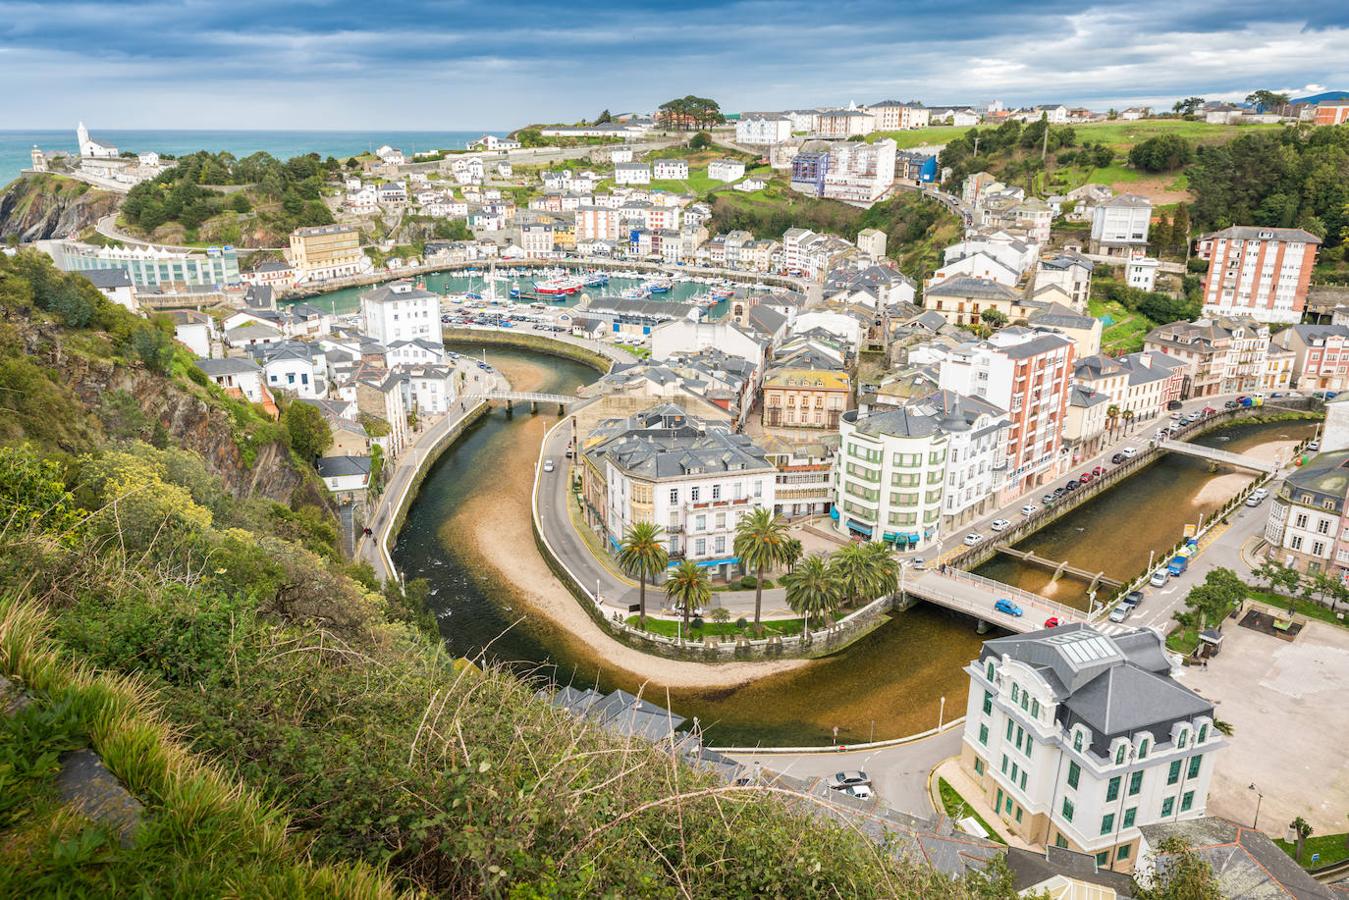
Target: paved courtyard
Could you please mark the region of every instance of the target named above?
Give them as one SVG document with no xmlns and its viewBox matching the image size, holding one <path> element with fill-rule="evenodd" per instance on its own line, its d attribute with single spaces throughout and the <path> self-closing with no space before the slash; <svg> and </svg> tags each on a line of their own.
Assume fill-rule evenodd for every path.
<svg viewBox="0 0 1349 900">
<path fill-rule="evenodd" d="M 1254 784 L 1265 794 L 1260 809 L 1259 830 L 1282 837 L 1288 824 L 1300 814 L 1321 834 L 1343 832 L 1349 827 L 1349 757 L 1343 748 L 1349 729 L 1349 629 L 1312 621 L 1293 643 L 1229 623 L 1225 627 L 1222 653 L 1206 669 L 1186 668 L 1181 681 L 1218 704 L 1217 717 L 1235 727 L 1229 748 L 1220 752 L 1207 811 L 1249 824 L 1255 815 L 1257 796 L 1248 786 Z"/>
</svg>

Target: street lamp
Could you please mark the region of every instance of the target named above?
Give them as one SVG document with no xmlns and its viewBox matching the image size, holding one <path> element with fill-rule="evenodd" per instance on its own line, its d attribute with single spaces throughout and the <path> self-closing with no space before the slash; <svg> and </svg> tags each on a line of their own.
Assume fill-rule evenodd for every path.
<svg viewBox="0 0 1349 900">
<path fill-rule="evenodd" d="M 1258 820 L 1261 803 L 1263 799 L 1263 794 L 1254 783 L 1250 783 L 1248 789 L 1257 793 L 1257 804 L 1254 818 L 1252 828 L 1254 830 L 1258 828 Z"/>
<path fill-rule="evenodd" d="M 944 708 L 946 700 L 944 695 L 940 697 L 939 716 L 939 722 L 937 728 L 938 733 L 940 732 L 944 723 Z"/>
</svg>

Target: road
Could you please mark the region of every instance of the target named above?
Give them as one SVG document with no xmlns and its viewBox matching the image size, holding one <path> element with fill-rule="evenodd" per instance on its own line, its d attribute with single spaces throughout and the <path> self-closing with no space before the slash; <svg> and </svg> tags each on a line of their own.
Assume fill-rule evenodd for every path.
<svg viewBox="0 0 1349 900">
<path fill-rule="evenodd" d="M 898 811 L 924 818 L 932 817 L 934 811 L 927 788 L 927 776 L 939 763 L 960 753 L 963 727 L 957 724 L 936 735 L 908 743 L 866 751 L 792 754 L 730 754 L 736 761 L 751 767 L 758 762 L 764 769 L 802 778 L 827 776 L 844 769 L 863 769 L 872 780 L 873 789 L 881 800 Z"/>
</svg>

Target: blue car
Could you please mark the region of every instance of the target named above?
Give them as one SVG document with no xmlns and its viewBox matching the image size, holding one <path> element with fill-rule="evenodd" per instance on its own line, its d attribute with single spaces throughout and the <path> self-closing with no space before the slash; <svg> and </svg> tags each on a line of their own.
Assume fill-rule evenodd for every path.
<svg viewBox="0 0 1349 900">
<path fill-rule="evenodd" d="M 1008 599 L 1003 598 L 997 600 L 994 607 L 996 611 L 1016 617 L 1021 617 L 1024 611 L 1018 606 Z"/>
</svg>

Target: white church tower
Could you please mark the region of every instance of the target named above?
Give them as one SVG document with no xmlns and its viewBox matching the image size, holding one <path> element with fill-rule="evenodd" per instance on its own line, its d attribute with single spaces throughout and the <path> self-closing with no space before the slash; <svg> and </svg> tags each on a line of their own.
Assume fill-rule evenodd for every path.
<svg viewBox="0 0 1349 900">
<path fill-rule="evenodd" d="M 88 131 L 82 120 L 77 127 L 77 136 L 79 147 L 79 153 L 80 157 L 99 158 L 115 158 L 119 155 L 117 148 L 99 143 L 90 138 Z"/>
</svg>

